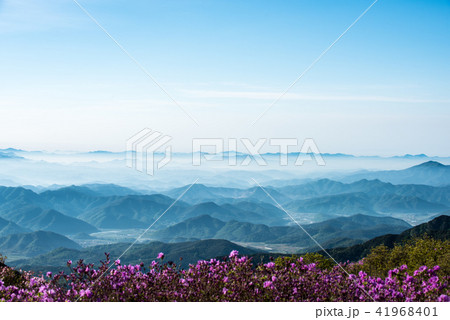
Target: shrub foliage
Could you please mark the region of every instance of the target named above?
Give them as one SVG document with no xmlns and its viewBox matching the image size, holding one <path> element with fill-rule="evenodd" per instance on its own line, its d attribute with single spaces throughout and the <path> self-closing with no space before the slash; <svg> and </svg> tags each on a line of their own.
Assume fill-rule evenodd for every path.
<svg viewBox="0 0 450 320">
<path fill-rule="evenodd" d="M 0 301 L 449 301 L 448 250 L 449 242 L 425 238 L 415 240 L 389 249 L 383 246 L 377 247 L 364 259 L 356 263 L 335 265 L 333 261 L 319 254 L 307 254 L 302 257 L 285 257 L 255 267 L 249 258 L 239 256 L 237 251 L 233 251 L 226 260 L 199 261 L 184 270 L 177 267 L 173 262 L 163 263 L 164 254 L 160 253 L 157 260 L 146 266 L 142 263 L 137 265 L 122 265 L 119 260 L 111 264 L 108 256 L 97 269 L 93 264 L 85 264 L 82 259 L 74 265 L 69 261 L 70 273 L 49 274 L 37 278 L 28 272 L 19 273 L 3 264 L 0 265 Z"/>
</svg>

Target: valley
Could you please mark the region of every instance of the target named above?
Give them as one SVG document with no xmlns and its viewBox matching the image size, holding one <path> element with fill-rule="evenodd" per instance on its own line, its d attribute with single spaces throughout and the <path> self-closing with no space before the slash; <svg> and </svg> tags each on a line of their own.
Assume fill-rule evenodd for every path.
<svg viewBox="0 0 450 320">
<path fill-rule="evenodd" d="M 425 223 L 440 215 L 448 215 L 450 208 L 450 185 L 396 184 L 382 180 L 386 175 L 385 171 L 363 175 L 359 173 L 360 180 L 352 181 L 354 174 L 340 180 L 325 179 L 307 180 L 296 184 L 270 185 L 246 188 L 209 186 L 204 184 L 196 184 L 158 191 L 145 191 L 113 184 L 92 184 L 65 186 L 38 190 L 25 187 L 0 187 L 0 251 L 13 264 L 18 263 L 36 265 L 37 260 L 46 265 L 65 265 L 54 260 L 53 250 L 79 250 L 90 252 L 96 248 L 115 252 L 128 243 L 147 248 L 155 243 L 164 243 L 169 246 L 181 247 L 185 244 L 215 239 L 228 242 L 255 252 L 282 254 L 295 254 L 320 249 L 317 243 L 327 249 L 357 246 L 374 238 L 390 234 L 400 234 L 416 225 Z M 425 176 L 430 179 L 435 175 L 437 179 L 448 176 L 450 167 L 430 161 L 410 168 L 394 172 L 391 176 L 410 178 L 412 172 L 420 177 Z M 184 197 L 176 200 L 184 192 Z"/>
</svg>

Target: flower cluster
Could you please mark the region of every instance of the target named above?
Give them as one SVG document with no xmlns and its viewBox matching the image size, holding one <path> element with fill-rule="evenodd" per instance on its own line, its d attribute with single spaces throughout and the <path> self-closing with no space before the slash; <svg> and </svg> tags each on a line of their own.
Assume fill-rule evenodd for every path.
<svg viewBox="0 0 450 320">
<path fill-rule="evenodd" d="M 361 271 L 357 274 L 348 274 L 345 270 L 346 264 L 322 270 L 313 263 L 307 264 L 301 258 L 280 263 L 261 264 L 255 267 L 249 258 L 239 256 L 238 251 L 233 251 L 227 259 L 221 260 L 212 259 L 207 261 L 203 260 L 185 270 L 179 268 L 172 262 L 163 264 L 164 253 L 160 253 L 158 257 L 162 261 L 154 261 L 146 268 L 143 263 L 136 265 L 122 265 L 118 259 L 111 268 L 108 256 L 97 269 L 91 264 L 85 264 L 81 259 L 74 267 L 69 260 L 68 265 L 73 272 L 66 274 L 62 272 L 57 274 L 47 273 L 46 277 L 34 277 L 28 273 L 21 273 L 22 281 L 10 285 L 0 279 L 0 301 L 375 301 L 449 301 L 449 276 L 445 275 L 437 276 L 438 266 L 432 267 L 423 266 L 417 270 L 410 270 L 404 265 L 390 271 L 386 278 L 372 277 Z"/>
</svg>

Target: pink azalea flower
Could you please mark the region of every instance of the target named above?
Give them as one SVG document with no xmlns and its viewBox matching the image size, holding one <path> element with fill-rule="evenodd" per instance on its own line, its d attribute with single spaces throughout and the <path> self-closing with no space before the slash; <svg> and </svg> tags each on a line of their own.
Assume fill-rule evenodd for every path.
<svg viewBox="0 0 450 320">
<path fill-rule="evenodd" d="M 229 256 L 229 258 L 231 258 L 235 257 L 239 255 L 239 252 L 236 250 L 232 250 Z"/>
</svg>

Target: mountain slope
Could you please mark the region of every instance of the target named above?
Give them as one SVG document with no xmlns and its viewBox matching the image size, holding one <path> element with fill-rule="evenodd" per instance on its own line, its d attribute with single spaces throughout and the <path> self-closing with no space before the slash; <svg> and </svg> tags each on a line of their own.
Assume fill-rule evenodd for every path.
<svg viewBox="0 0 450 320">
<path fill-rule="evenodd" d="M 37 232 L 8 235 L 0 238 L 0 252 L 2 255 L 23 256 L 27 256 L 31 257 L 48 252 L 54 249 L 62 247 L 67 248 L 78 249 L 82 248 L 77 243 L 61 235 L 52 232 L 44 231 L 35 231 Z"/>
<path fill-rule="evenodd" d="M 382 196 L 372 197 L 371 201 L 373 206 L 374 210 L 381 213 L 416 213 L 420 214 L 425 213 L 434 213 L 441 212 L 449 208 L 444 205 L 427 201 L 422 199 L 415 196 L 404 196 L 392 194 L 386 194 Z"/>
<path fill-rule="evenodd" d="M 252 208 L 248 208 L 240 207 L 239 204 L 234 205 L 226 204 L 222 205 L 218 205 L 213 202 L 207 202 L 198 204 L 186 209 L 179 213 L 178 217 L 178 221 L 180 221 L 194 217 L 205 215 L 208 215 L 217 219 L 224 221 L 229 221 L 233 220 L 249 222 L 267 222 L 266 218 L 267 214 L 271 214 L 270 212 L 266 212 L 266 216 L 262 214 L 254 212 Z M 270 220 L 273 221 L 272 217 Z M 280 215 L 281 218 L 284 217 Z"/>
<path fill-rule="evenodd" d="M 371 205 L 370 204 L 370 197 L 363 193 L 348 193 L 314 198 L 303 200 L 296 200 L 286 205 L 287 209 L 297 213 L 311 213 L 311 212 L 328 214 L 339 215 L 349 215 L 359 213 L 375 213 Z"/>
<path fill-rule="evenodd" d="M 176 239 L 204 239 L 208 238 L 223 239 L 231 241 L 256 243 L 258 242 L 272 244 L 287 244 L 299 247 L 311 246 L 315 243 L 310 239 L 308 235 L 297 226 L 275 227 L 270 227 L 263 224 L 254 224 L 246 222 L 241 222 L 233 220 L 225 222 L 206 215 L 189 219 L 180 223 L 164 229 L 151 232 L 150 236 L 155 239 L 168 242 L 175 241 L 179 241 Z M 395 233 L 399 233 L 409 228 L 411 226 L 403 221 L 398 219 L 386 217 L 376 217 L 360 215 L 349 217 L 342 217 L 315 224 L 305 225 L 304 228 L 318 241 L 331 241 L 337 239 L 344 238 L 361 240 L 366 240 L 372 237 L 390 232 Z"/>
<path fill-rule="evenodd" d="M 6 236 L 12 234 L 23 233 L 30 232 L 30 230 L 21 227 L 14 223 L 15 222 L 10 221 L 0 218 L 0 237 Z"/>
<path fill-rule="evenodd" d="M 398 195 L 390 193 L 378 194 L 371 194 L 359 192 L 347 193 L 313 198 L 301 200 L 296 200 L 286 204 L 286 208 L 290 211 L 297 214 L 297 216 L 307 221 L 319 221 L 325 218 L 332 218 L 338 216 L 347 216 L 360 213 L 365 214 L 375 215 L 396 214 L 398 218 L 402 214 L 414 214 L 420 216 L 426 216 L 445 211 L 449 208 L 442 204 L 427 201 L 415 196 Z M 319 213 L 319 215 L 314 214 Z"/>
<path fill-rule="evenodd" d="M 41 230 L 46 231 L 50 231 L 66 235 L 76 234 L 82 232 L 90 233 L 98 231 L 95 227 L 84 221 L 71 217 L 65 215 L 55 210 L 45 210 L 36 206 L 27 206 L 19 209 L 13 210 L 7 214 L 3 214 L 2 216 L 14 222 L 23 227 L 36 231 Z"/>
<path fill-rule="evenodd" d="M 270 204 L 264 203 L 239 202 L 234 204 L 227 204 L 219 205 L 214 202 L 205 202 L 193 205 L 189 205 L 181 201 L 176 202 L 172 207 L 171 205 L 176 200 L 160 194 L 153 195 L 116 197 L 112 197 L 106 202 L 99 206 L 92 206 L 78 217 L 84 220 L 99 228 L 114 229 L 146 228 L 158 218 L 164 211 L 170 207 L 170 209 L 158 223 L 157 228 L 163 228 L 183 221 L 192 218 L 207 215 L 226 221 L 234 220 L 255 223 L 263 223 L 271 225 L 287 225 L 286 216 L 281 210 Z"/>
<path fill-rule="evenodd" d="M 371 180 L 364 179 L 349 183 L 344 183 L 326 179 L 318 180 L 297 185 L 291 185 L 279 188 L 277 190 L 296 200 L 302 200 L 310 198 L 315 198 L 321 196 L 326 196 L 349 193 L 355 193 L 360 192 L 365 193 L 371 196 L 382 196 L 388 194 L 394 194 L 402 196 L 414 196 L 430 202 L 438 203 L 443 205 L 450 206 L 450 186 L 444 186 L 440 187 L 417 184 L 405 184 L 395 185 L 388 182 L 383 182 L 377 179 Z"/>
<path fill-rule="evenodd" d="M 109 196 L 121 196 L 134 195 L 138 195 L 141 193 L 139 192 L 129 188 L 113 184 L 86 184 L 81 186 L 86 188 L 92 191 L 95 195 L 104 197 Z"/>
<path fill-rule="evenodd" d="M 152 223 L 168 208 L 172 205 L 174 199 L 158 194 L 153 195 L 134 195 L 122 197 L 113 197 L 103 198 L 106 200 L 100 205 L 86 209 L 79 217 L 84 220 L 99 228 L 114 229 L 146 228 Z M 186 206 L 182 201 L 178 201 L 170 210 L 170 211 L 160 223 L 164 225 L 177 217 L 177 210 Z"/>
<path fill-rule="evenodd" d="M 173 243 L 153 242 L 142 244 L 136 244 L 121 257 L 121 264 L 137 264 L 143 261 L 147 267 L 157 256 L 159 252 L 165 253 L 165 257 L 164 261 L 173 261 L 178 264 L 183 257 L 182 266 L 186 267 L 191 263 L 195 263 L 199 260 L 208 259 L 220 256 L 228 256 L 232 250 L 237 250 L 243 255 L 249 255 L 257 253 L 261 251 L 246 248 L 225 240 L 204 240 L 200 241 L 195 241 L 179 243 Z M 10 262 L 10 265 L 22 267 L 26 270 L 44 270 L 50 266 L 57 267 L 54 269 L 63 268 L 68 260 L 76 261 L 82 259 L 89 263 L 99 264 L 100 261 L 105 259 L 105 252 L 109 253 L 112 260 L 116 259 L 119 256 L 129 247 L 130 243 L 119 243 L 117 244 L 97 246 L 77 250 L 61 248 L 35 258 Z"/>
<path fill-rule="evenodd" d="M 20 207 L 41 203 L 41 199 L 40 199 L 39 195 L 32 191 L 21 187 L 6 187 L 0 186 L 0 213 L 8 212 L 9 210 Z"/>
<path fill-rule="evenodd" d="M 94 203 L 100 201 L 101 203 L 103 199 L 99 199 L 92 190 L 84 187 L 74 186 L 45 191 L 39 194 L 41 202 L 45 203 L 44 208 L 53 209 L 70 216 L 77 217 Z"/>
<path fill-rule="evenodd" d="M 446 215 L 442 215 L 430 221 L 406 230 L 399 234 L 388 234 L 380 236 L 365 242 L 351 247 L 331 249 L 327 251 L 338 261 L 356 261 L 367 255 L 371 249 L 382 244 L 388 247 L 393 247 L 395 243 L 400 243 L 403 241 L 411 240 L 415 237 L 422 237 L 425 233 L 436 239 L 446 240 L 450 239 L 450 216 Z"/>
<path fill-rule="evenodd" d="M 274 201 L 259 187 L 253 187 L 245 189 L 218 187 L 210 187 L 200 184 L 194 184 L 183 197 L 183 200 L 191 204 L 199 204 L 205 202 L 215 202 L 219 199 L 240 199 L 240 201 L 249 200 L 247 201 L 258 202 L 271 203 Z M 284 194 L 279 192 L 273 188 L 267 187 L 265 188 L 278 202 L 283 203 L 292 200 Z M 176 198 L 184 192 L 189 186 L 185 186 L 183 187 L 173 189 L 163 193 L 173 198 Z"/>
<path fill-rule="evenodd" d="M 170 197 L 175 199 L 179 197 L 188 187 L 190 187 L 189 192 L 186 192 L 182 200 L 191 204 L 198 204 L 204 202 L 208 202 L 213 201 L 219 198 L 233 198 L 240 195 L 244 190 L 233 188 L 211 187 L 206 186 L 202 184 L 195 184 L 191 186 L 184 186 L 179 188 L 172 189 L 163 193 Z"/>
<path fill-rule="evenodd" d="M 208 215 L 203 215 L 201 216 L 195 217 L 169 227 L 165 229 L 159 230 L 153 233 L 153 236 L 162 241 L 166 241 L 171 242 L 175 238 L 183 238 L 208 239 L 213 238 L 216 234 L 226 223 L 222 221 L 214 218 Z"/>
<path fill-rule="evenodd" d="M 388 233 L 399 233 L 411 227 L 409 224 L 402 220 L 389 217 L 378 217 L 358 214 L 348 217 L 340 217 L 317 223 L 306 225 L 303 228 L 320 243 L 327 242 L 332 242 L 344 238 L 358 240 L 367 240 L 374 237 Z M 303 231 L 298 229 L 291 233 L 286 233 L 272 243 L 290 243 L 300 247 L 307 247 L 317 245 Z"/>
</svg>

